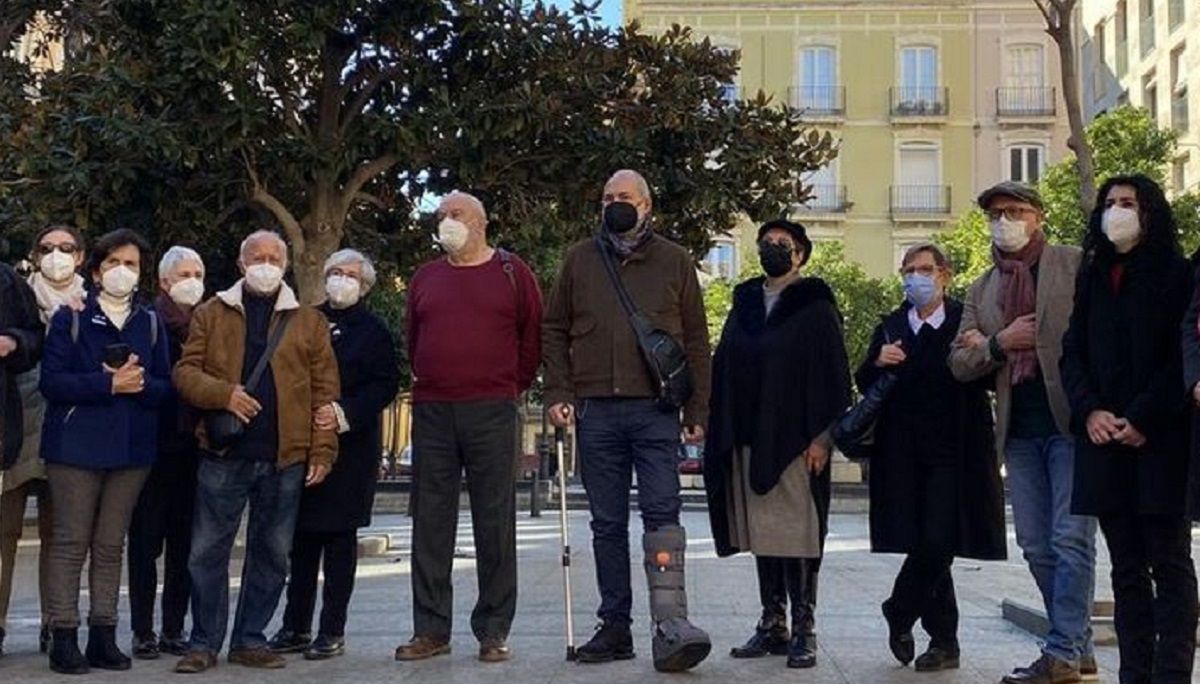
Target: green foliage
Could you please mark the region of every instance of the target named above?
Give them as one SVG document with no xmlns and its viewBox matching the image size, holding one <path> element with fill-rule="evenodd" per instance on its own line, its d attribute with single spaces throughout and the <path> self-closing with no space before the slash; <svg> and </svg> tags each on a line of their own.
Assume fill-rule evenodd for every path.
<svg viewBox="0 0 1200 684">
<path fill-rule="evenodd" d="M 949 295 L 962 300 L 971 284 L 992 267 L 991 246 L 991 237 L 986 217 L 980 209 L 972 209 L 958 218 L 952 229 L 936 236 L 934 242 L 945 251 L 953 266 L 955 273 L 954 279 L 949 290 Z"/>
<path fill-rule="evenodd" d="M 1200 194 L 1192 192 L 1176 196 L 1171 205 L 1176 222 L 1181 245 L 1185 255 L 1191 255 L 1200 249 Z"/>
</svg>

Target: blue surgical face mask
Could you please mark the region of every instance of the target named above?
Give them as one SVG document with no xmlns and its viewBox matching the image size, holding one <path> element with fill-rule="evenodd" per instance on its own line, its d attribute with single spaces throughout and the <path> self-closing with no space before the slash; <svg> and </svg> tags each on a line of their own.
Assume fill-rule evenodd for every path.
<svg viewBox="0 0 1200 684">
<path fill-rule="evenodd" d="M 940 294 L 940 289 L 934 277 L 915 273 L 904 276 L 904 290 L 907 301 L 918 308 L 924 308 L 934 302 Z"/>
</svg>

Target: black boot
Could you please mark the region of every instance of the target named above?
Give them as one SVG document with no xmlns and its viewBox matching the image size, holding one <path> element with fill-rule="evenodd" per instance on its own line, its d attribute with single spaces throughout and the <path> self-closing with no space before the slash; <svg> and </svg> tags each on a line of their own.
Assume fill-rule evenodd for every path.
<svg viewBox="0 0 1200 684">
<path fill-rule="evenodd" d="M 93 667 L 99 669 L 121 671 L 131 669 L 131 659 L 119 650 L 116 641 L 116 625 L 90 626 L 88 644 L 86 650 L 87 661 Z"/>
<path fill-rule="evenodd" d="M 738 659 L 760 658 L 769 655 L 786 655 L 788 652 L 789 636 L 785 618 L 774 618 L 765 618 L 759 622 L 755 629 L 754 633 L 744 645 L 732 648 L 730 653 L 731 657 Z"/>
<path fill-rule="evenodd" d="M 960 654 L 959 647 L 956 641 L 942 643 L 940 644 L 935 641 L 931 643 L 927 651 L 917 658 L 914 665 L 916 672 L 934 672 L 949 669 L 956 669 L 960 667 Z"/>
<path fill-rule="evenodd" d="M 55 628 L 52 632 L 51 644 L 49 651 L 49 664 L 52 671 L 62 674 L 77 675 L 89 673 L 88 662 L 80 651 L 78 645 L 78 632 L 76 628 L 65 629 Z"/>
<path fill-rule="evenodd" d="M 915 656 L 915 645 L 911 622 L 899 616 L 890 599 L 882 603 L 882 612 L 888 627 L 888 642 L 889 648 L 896 659 L 905 667 L 912 662 Z"/>
<path fill-rule="evenodd" d="M 794 669 L 803 669 L 815 667 L 817 659 L 817 641 L 815 629 L 815 616 L 817 587 L 818 559 L 786 559 L 785 564 L 785 573 L 791 605 L 792 623 L 792 637 L 789 644 L 787 666 Z"/>
<path fill-rule="evenodd" d="M 628 624 L 612 622 L 604 622 L 597 626 L 595 635 L 585 644 L 578 649 L 576 653 L 578 662 L 590 664 L 597 663 L 605 663 L 617 660 L 627 660 L 635 657 L 631 630 Z"/>
<path fill-rule="evenodd" d="M 757 658 L 769 655 L 786 655 L 788 650 L 789 634 L 787 626 L 787 589 L 784 573 L 784 559 L 764 556 L 756 556 L 756 571 L 762 607 L 762 615 L 754 633 L 744 645 L 731 649 L 730 655 L 734 658 Z"/>
</svg>

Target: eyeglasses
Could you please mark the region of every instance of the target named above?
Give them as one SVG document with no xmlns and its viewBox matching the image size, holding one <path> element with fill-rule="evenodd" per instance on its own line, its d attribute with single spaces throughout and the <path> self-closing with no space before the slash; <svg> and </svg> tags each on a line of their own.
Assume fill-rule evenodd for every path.
<svg viewBox="0 0 1200 684">
<path fill-rule="evenodd" d="M 1037 212 L 1032 208 L 1015 205 L 1011 205 L 1006 207 L 998 209 L 986 209 L 985 213 L 989 220 L 997 220 L 1002 217 L 1012 220 L 1020 220 L 1025 214 Z"/>
<path fill-rule="evenodd" d="M 936 265 L 924 265 L 917 267 L 911 265 L 901 268 L 901 274 L 905 276 L 917 274 L 929 277 L 933 277 L 938 273 L 939 269 Z"/>
<path fill-rule="evenodd" d="M 788 240 L 770 241 L 772 240 L 762 240 L 759 244 L 760 249 L 767 245 L 784 247 L 790 252 L 798 252 L 798 247 Z"/>
<path fill-rule="evenodd" d="M 73 255 L 79 251 L 77 245 L 70 243 L 64 243 L 60 244 L 38 244 L 36 247 L 37 254 L 44 256 L 48 255 L 55 251 L 68 255 Z"/>
</svg>

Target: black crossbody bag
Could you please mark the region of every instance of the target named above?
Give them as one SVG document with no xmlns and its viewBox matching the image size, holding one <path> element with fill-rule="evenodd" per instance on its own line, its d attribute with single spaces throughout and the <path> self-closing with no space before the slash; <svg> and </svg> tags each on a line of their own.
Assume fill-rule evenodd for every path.
<svg viewBox="0 0 1200 684">
<path fill-rule="evenodd" d="M 657 405 L 664 411 L 678 411 L 687 403 L 694 391 L 694 381 L 685 351 L 669 333 L 654 327 L 648 318 L 637 308 L 620 278 L 612 253 L 604 243 L 601 236 L 596 237 L 596 246 L 600 253 L 607 275 L 626 314 L 627 319 L 634 333 L 655 389 Z"/>
<path fill-rule="evenodd" d="M 225 409 L 207 412 L 204 419 L 209 450 L 216 452 L 222 452 L 234 446 L 244 434 L 246 426 L 237 416 Z M 284 312 L 270 335 L 267 345 L 251 373 L 245 384 L 245 391 L 252 396 L 263 375 L 289 324 L 291 317 L 290 312 Z"/>
</svg>

